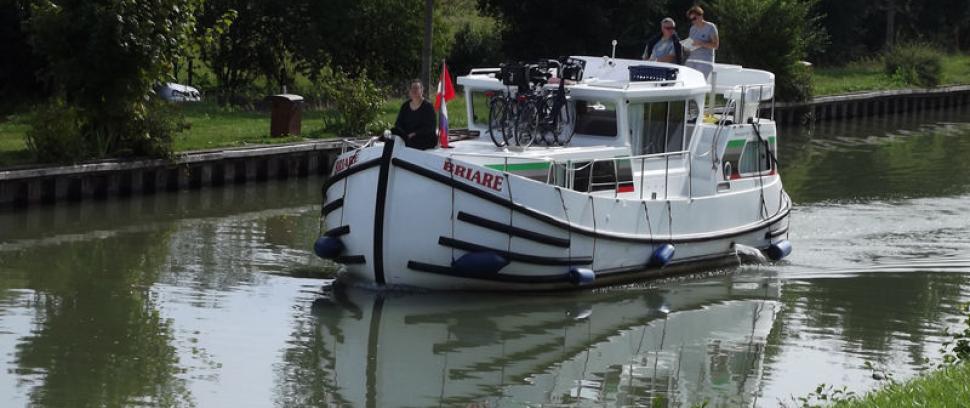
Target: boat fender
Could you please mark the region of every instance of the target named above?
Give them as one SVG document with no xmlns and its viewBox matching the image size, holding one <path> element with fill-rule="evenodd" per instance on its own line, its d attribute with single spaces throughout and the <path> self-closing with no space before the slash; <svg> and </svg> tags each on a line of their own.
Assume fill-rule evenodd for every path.
<svg viewBox="0 0 970 408">
<path fill-rule="evenodd" d="M 503 268 L 509 264 L 508 259 L 492 251 L 483 251 L 481 252 L 473 252 L 467 253 L 452 262 L 452 268 L 459 272 L 474 275 L 491 275 L 496 274 Z"/>
<path fill-rule="evenodd" d="M 777 261 L 782 259 L 790 254 L 792 250 L 792 246 L 789 240 L 782 240 L 781 241 L 771 244 L 766 251 L 769 258 L 773 261 Z"/>
<path fill-rule="evenodd" d="M 320 257 L 324 259 L 333 259 L 339 256 L 341 252 L 345 249 L 345 246 L 340 239 L 333 237 L 321 236 L 314 242 L 314 252 Z"/>
<path fill-rule="evenodd" d="M 595 273 L 592 269 L 575 267 L 570 269 L 569 274 L 570 279 L 573 284 L 580 286 L 586 285 L 590 284 L 594 282 L 596 277 Z"/>
<path fill-rule="evenodd" d="M 649 264 L 653 266 L 664 266 L 668 264 L 673 258 L 675 253 L 675 245 L 668 243 L 667 244 L 663 244 L 656 248 L 650 257 Z"/>
</svg>

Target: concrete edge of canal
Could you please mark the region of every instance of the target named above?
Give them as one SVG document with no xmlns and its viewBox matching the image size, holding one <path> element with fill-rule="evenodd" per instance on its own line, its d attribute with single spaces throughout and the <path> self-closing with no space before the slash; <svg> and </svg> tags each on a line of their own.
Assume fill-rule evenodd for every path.
<svg viewBox="0 0 970 408">
<path fill-rule="evenodd" d="M 327 140 L 301 142 L 277 145 L 190 152 L 180 154 L 174 159 L 114 160 L 63 166 L 0 170 L 0 209 L 22 208 L 40 204 L 153 194 L 157 192 L 201 189 L 208 187 L 278 179 L 297 178 L 328 173 L 334 160 L 340 154 L 343 141 Z"/>
<path fill-rule="evenodd" d="M 946 108 L 970 104 L 970 85 L 957 85 L 925 89 L 907 89 L 864 92 L 852 94 L 817 97 L 808 102 L 786 103 L 780 102 L 775 105 L 774 118 L 779 125 L 799 125 L 838 119 L 846 119 L 888 115 Z"/>
<path fill-rule="evenodd" d="M 157 192 L 189 190 L 266 180 L 295 178 L 326 174 L 341 151 L 342 141 L 329 140 L 300 142 L 286 144 L 190 152 L 181 154 L 172 160 L 159 159 L 143 160 L 110 160 L 76 165 L 0 170 L 0 209 L 22 208 L 40 204 L 153 194 Z M 831 120 L 878 116 L 970 105 L 970 84 L 926 89 L 905 89 L 820 97 L 808 102 L 775 104 L 774 117 L 778 125 L 800 125 Z"/>
</svg>

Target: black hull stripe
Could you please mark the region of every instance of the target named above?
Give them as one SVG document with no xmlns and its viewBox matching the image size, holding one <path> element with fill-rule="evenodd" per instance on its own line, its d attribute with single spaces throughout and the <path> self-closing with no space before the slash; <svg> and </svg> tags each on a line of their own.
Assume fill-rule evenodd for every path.
<svg viewBox="0 0 970 408">
<path fill-rule="evenodd" d="M 326 216 L 330 213 L 343 206 L 344 200 L 343 198 L 339 198 L 323 206 L 321 212 L 322 216 Z"/>
<path fill-rule="evenodd" d="M 346 255 L 340 256 L 334 259 L 334 262 L 342 264 L 365 264 L 367 259 L 362 255 Z"/>
<path fill-rule="evenodd" d="M 543 244 L 565 248 L 570 247 L 570 242 L 568 239 L 560 238 L 543 234 L 517 227 L 494 221 L 464 212 L 458 212 L 457 219 L 474 225 L 526 239 Z"/>
<path fill-rule="evenodd" d="M 325 232 L 324 235 L 328 237 L 337 237 L 351 233 L 350 232 L 350 226 L 348 225 L 338 227 L 334 228 Z"/>
<path fill-rule="evenodd" d="M 324 184 L 323 188 L 324 196 L 326 196 L 326 191 L 333 185 L 343 179 L 357 173 L 368 169 L 380 165 L 383 157 L 378 157 L 355 165 L 344 171 L 330 176 Z"/>
<path fill-rule="evenodd" d="M 787 226 L 784 227 L 776 231 L 768 231 L 766 234 L 766 238 L 773 238 L 786 234 L 790 228 Z"/>
<path fill-rule="evenodd" d="M 386 200 L 389 180 L 389 174 L 393 152 L 394 141 L 390 140 L 385 142 L 379 162 L 380 167 L 376 192 L 373 239 L 374 239 L 373 253 L 374 261 L 373 267 L 375 278 L 375 283 L 382 286 L 386 283 L 384 272 L 383 241 Z"/>
<path fill-rule="evenodd" d="M 494 252 L 507 258 L 508 260 L 539 265 L 572 266 L 570 265 L 590 265 L 593 261 L 592 257 L 573 257 L 569 258 L 557 257 L 546 257 L 517 253 L 488 247 L 468 242 L 446 237 L 439 237 L 439 245 L 446 246 L 471 252 L 488 251 Z"/>
<path fill-rule="evenodd" d="M 417 271 L 449 276 L 449 277 L 464 278 L 499 282 L 533 284 L 554 283 L 561 283 L 570 282 L 570 276 L 566 274 L 531 276 L 497 274 L 487 275 L 463 274 L 450 267 L 424 263 L 415 261 L 408 261 L 408 268 Z"/>
<path fill-rule="evenodd" d="M 653 279 L 692 273 L 689 271 L 673 269 L 670 268 L 697 262 L 713 261 L 735 257 L 730 253 L 683 258 L 672 263 L 668 267 L 660 268 L 646 264 L 622 267 L 609 268 L 596 271 L 597 280 L 602 280 L 608 284 L 614 284 L 631 279 Z M 571 277 L 567 274 L 531 276 L 499 274 L 487 275 L 463 274 L 451 267 L 413 261 L 408 261 L 408 268 L 412 270 L 458 278 L 483 280 L 507 283 L 538 284 L 572 283 Z"/>
<path fill-rule="evenodd" d="M 599 239 L 606 239 L 624 242 L 632 242 L 652 244 L 661 243 L 685 243 L 709 241 L 734 237 L 769 227 L 785 218 L 790 213 L 790 203 L 779 213 L 768 219 L 745 226 L 709 233 L 674 236 L 668 238 L 662 237 L 654 238 L 638 235 L 597 231 L 586 227 L 578 226 L 541 212 L 484 191 L 472 186 L 403 160 L 394 157 L 393 161 L 395 165 L 417 174 L 491 202 L 514 210 L 556 227 L 562 228 L 575 233 Z"/>
</svg>

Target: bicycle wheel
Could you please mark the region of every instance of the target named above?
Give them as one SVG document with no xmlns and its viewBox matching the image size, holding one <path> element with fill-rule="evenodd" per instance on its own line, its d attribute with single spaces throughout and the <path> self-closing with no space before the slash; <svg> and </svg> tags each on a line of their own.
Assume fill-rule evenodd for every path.
<svg viewBox="0 0 970 408">
<path fill-rule="evenodd" d="M 548 97 L 543 99 L 542 108 L 539 115 L 539 122 L 541 130 L 541 138 L 546 145 L 553 146 L 559 144 L 558 139 L 562 129 L 561 120 L 557 120 L 555 113 L 555 97 Z"/>
<path fill-rule="evenodd" d="M 535 140 L 538 129 L 538 113 L 537 104 L 534 100 L 530 100 L 521 105 L 520 108 L 516 114 L 514 134 L 514 139 L 517 146 L 526 147 L 530 146 Z"/>
<path fill-rule="evenodd" d="M 489 110 L 488 133 L 494 144 L 498 147 L 503 147 L 507 145 L 507 139 L 504 133 L 506 125 L 508 113 L 507 105 L 505 99 L 501 97 L 495 97 L 490 101 Z M 502 134 L 497 134 L 502 131 Z"/>
<path fill-rule="evenodd" d="M 502 134 L 505 145 L 511 145 L 515 139 L 516 127 L 516 119 L 522 103 L 514 99 L 507 99 L 505 102 L 505 114 L 501 123 Z"/>
<path fill-rule="evenodd" d="M 570 105 L 567 100 L 563 99 L 558 116 L 559 118 L 559 124 L 560 132 L 557 136 L 556 139 L 557 144 L 564 146 L 568 145 L 575 132 L 575 107 Z"/>
</svg>

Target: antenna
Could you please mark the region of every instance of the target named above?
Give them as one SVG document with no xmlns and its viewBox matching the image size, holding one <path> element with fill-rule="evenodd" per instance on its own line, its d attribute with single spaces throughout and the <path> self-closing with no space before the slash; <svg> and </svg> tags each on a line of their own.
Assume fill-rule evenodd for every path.
<svg viewBox="0 0 970 408">
<path fill-rule="evenodd" d="M 616 39 L 612 40 L 612 48 L 611 59 L 615 59 L 616 44 L 617 45 L 618 43 Z"/>
</svg>

